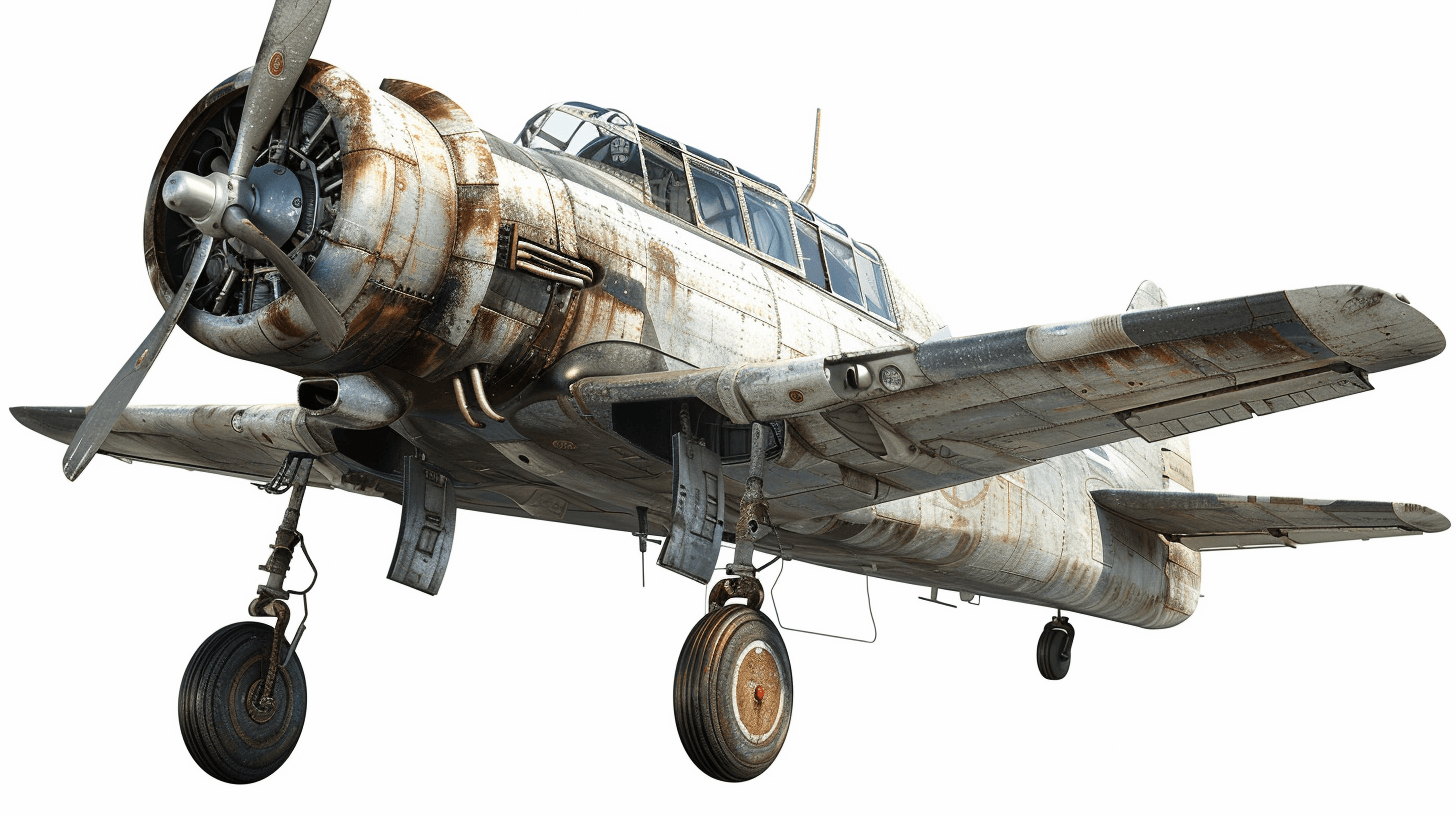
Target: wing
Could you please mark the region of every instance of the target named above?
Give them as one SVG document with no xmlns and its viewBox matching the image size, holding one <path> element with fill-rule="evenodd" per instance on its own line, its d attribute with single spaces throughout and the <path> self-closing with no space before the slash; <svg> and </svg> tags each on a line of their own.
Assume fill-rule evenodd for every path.
<svg viewBox="0 0 1456 816">
<path fill-rule="evenodd" d="M 1450 523 L 1441 513 L 1416 504 L 1357 501 L 1326 501 L 1291 498 L 1125 490 L 1101 490 L 1090 493 L 1098 506 L 1198 551 L 1272 547 L 1439 532 L 1450 528 Z"/>
<path fill-rule="evenodd" d="M 324 452 L 303 426 L 304 413 L 297 405 L 258 405 L 254 406 L 180 406 L 127 408 L 99 452 L 127 461 L 140 461 L 263 481 L 274 475 L 291 450 L 320 455 Z M 65 444 L 73 437 L 85 416 L 87 409 L 74 407 L 11 407 L 12 415 L 29 429 Z M 309 485 L 329 486 L 332 469 L 327 465 L 316 470 Z"/>
<path fill-rule="evenodd" d="M 309 486 L 337 488 L 399 502 L 402 494 L 400 456 L 413 452 L 408 441 L 394 434 L 398 447 L 368 441 L 351 453 L 369 463 L 364 464 L 338 449 L 326 422 L 318 423 L 318 412 L 287 404 L 240 406 L 133 406 L 124 411 L 99 452 L 129 462 L 143 462 L 262 481 L 274 476 L 291 451 L 315 456 Z M 498 514 L 535 517 L 614 529 L 635 529 L 636 518 L 622 513 L 612 515 L 588 497 L 556 485 L 521 479 L 487 479 L 462 469 L 454 473 L 458 506 Z M 29 429 L 65 444 L 72 439 L 85 417 L 86 409 L 74 407 L 13 407 L 10 412 Z M 493 473 L 510 473 L 510 464 L 487 448 L 473 448 L 465 457 L 491 460 Z M 446 436 L 438 440 L 411 439 L 436 451 L 462 445 L 462 438 Z"/>
<path fill-rule="evenodd" d="M 1434 357 L 1444 348 L 1444 336 L 1432 322 L 1398 297 L 1365 286 L 1333 286 L 1272 293 L 1185 306 L 1136 310 L 1080 322 L 1046 325 L 849 354 L 714 369 L 584 379 L 572 387 L 583 414 L 608 427 L 624 403 L 697 397 L 736 423 L 783 420 L 791 429 L 784 456 L 803 451 L 839 466 L 838 481 L 856 489 L 815 497 L 824 513 L 843 510 L 1024 468 L 1052 457 L 1139 436 L 1150 442 L 1370 390 L 1368 374 Z"/>
</svg>

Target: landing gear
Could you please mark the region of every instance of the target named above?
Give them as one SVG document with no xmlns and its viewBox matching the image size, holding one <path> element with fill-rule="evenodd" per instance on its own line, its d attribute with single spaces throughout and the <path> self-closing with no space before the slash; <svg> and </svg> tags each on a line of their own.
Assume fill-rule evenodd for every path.
<svg viewBox="0 0 1456 816">
<path fill-rule="evenodd" d="M 777 629 L 767 617 L 751 606 L 737 604 L 720 607 L 703 617 L 689 635 L 680 654 L 674 680 L 674 714 L 680 739 L 691 760 L 707 775 L 726 782 L 739 782 L 754 778 L 767 769 L 783 746 L 791 718 L 793 698 L 792 676 L 786 647 Z"/>
<path fill-rule="evenodd" d="M 1071 650 L 1076 631 L 1066 617 L 1057 615 L 1044 628 L 1037 645 L 1037 665 L 1043 677 L 1050 680 L 1060 680 L 1066 676 L 1070 668 Z"/>
<path fill-rule="evenodd" d="M 730 577 L 716 584 L 709 595 L 709 612 L 694 626 L 680 653 L 674 677 L 674 715 L 680 739 L 691 760 L 706 774 L 721 781 L 740 782 L 755 778 L 769 768 L 783 746 L 791 719 L 793 699 L 792 676 L 786 646 L 777 628 L 760 610 L 765 594 L 752 563 L 755 542 L 772 531 L 762 491 L 767 425 L 753 423 L 749 475 L 742 499 L 737 529 L 732 538 L 722 532 L 719 520 L 714 535 L 735 543 L 734 560 L 727 568 Z M 711 575 L 718 542 L 711 539 L 706 575 Z M 680 453 L 674 469 L 683 472 L 682 460 L 692 458 Z M 731 598 L 742 598 L 746 603 L 729 605 Z M 679 570 L 696 577 L 701 573 Z M 715 507 L 723 505 L 720 493 Z M 682 445 L 681 435 L 674 444 Z"/>
<path fill-rule="evenodd" d="M 295 547 L 303 543 L 296 524 L 313 460 L 291 455 L 272 482 L 259 486 L 271 493 L 283 493 L 289 484 L 294 491 L 268 560 L 259 568 L 269 573 L 267 583 L 258 587 L 258 596 L 248 605 L 251 616 L 277 618 L 274 626 L 252 621 L 226 625 L 207 638 L 194 654 L 185 671 L 179 693 L 178 714 L 184 742 L 195 761 L 209 775 L 231 784 L 247 784 L 266 778 L 282 766 L 298 742 L 306 715 L 307 693 L 303 668 L 293 649 L 305 629 L 300 622 L 292 645 L 284 636 L 289 620 L 289 609 L 285 601 L 291 593 L 282 587 Z"/>
<path fill-rule="evenodd" d="M 205 640 L 194 655 L 185 671 L 179 696 L 179 718 L 185 744 L 197 764 L 214 778 L 237 785 L 259 781 L 276 771 L 291 754 L 301 734 L 307 705 L 307 692 L 303 669 L 296 655 L 276 673 L 271 695 L 263 696 L 276 629 L 258 622 L 240 622 L 223 627 Z"/>
</svg>

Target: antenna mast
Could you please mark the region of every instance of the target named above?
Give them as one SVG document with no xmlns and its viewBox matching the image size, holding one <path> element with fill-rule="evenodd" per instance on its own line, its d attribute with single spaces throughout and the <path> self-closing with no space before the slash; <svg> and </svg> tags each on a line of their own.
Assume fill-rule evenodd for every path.
<svg viewBox="0 0 1456 816">
<path fill-rule="evenodd" d="M 816 108 L 816 119 L 813 154 L 810 180 L 798 199 L 799 203 L 807 205 L 814 191 L 817 178 L 817 164 L 819 148 L 819 139 L 822 108 Z"/>
</svg>

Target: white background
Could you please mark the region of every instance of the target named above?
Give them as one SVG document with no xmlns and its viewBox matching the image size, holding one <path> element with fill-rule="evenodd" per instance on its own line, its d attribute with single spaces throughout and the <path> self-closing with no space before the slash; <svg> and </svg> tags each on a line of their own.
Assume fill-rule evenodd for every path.
<svg viewBox="0 0 1456 816">
<path fill-rule="evenodd" d="M 653 567 L 640 589 L 635 541 L 624 535 L 462 513 L 448 580 L 434 599 L 385 581 L 398 507 L 330 490 L 310 491 L 301 522 L 322 571 L 302 652 L 312 703 L 300 747 L 276 776 L 248 788 L 219 784 L 194 767 L 176 730 L 176 684 L 195 645 L 217 628 L 242 617 L 284 503 L 235 480 L 99 458 L 75 485 L 60 475 L 61 446 L 5 420 L 7 543 L 0 778 L 6 809 L 246 813 L 280 805 L 360 811 L 883 812 L 1411 812 L 1449 799 L 1452 639 L 1442 600 L 1451 591 L 1456 534 L 1207 556 L 1199 613 L 1174 630 L 1150 631 L 1079 617 L 1074 670 L 1055 685 L 1038 677 L 1032 651 L 1047 611 L 999 601 L 953 611 L 915 600 L 925 588 L 878 582 L 872 587 L 881 640 L 872 647 L 789 633 L 798 704 L 786 748 L 763 778 L 735 788 L 702 777 L 678 746 L 669 698 L 674 662 L 703 601 L 697 585 Z M 732 160 L 796 193 L 807 178 L 815 106 L 826 109 L 816 208 L 874 246 L 964 334 L 1113 313 L 1150 277 L 1178 304 L 1311 285 L 1359 282 L 1402 293 L 1449 331 L 1456 323 L 1453 259 L 1456 19 L 1445 3 L 1167 3 L 843 4 L 451 3 L 336 3 L 315 54 L 372 85 L 388 75 L 432 85 L 461 103 L 482 127 L 510 139 L 532 113 L 566 98 L 619 107 L 647 125 Z M 181 117 L 209 88 L 253 59 L 269 8 L 259 3 L 31 4 L 8 12 L 5 171 L 4 405 L 89 405 L 160 314 L 141 263 L 142 200 L 158 155 Z M 1450 354 L 1374 378 L 1375 393 L 1196 435 L 1198 488 L 1217 492 L 1414 501 L 1453 513 Z M 137 398 L 140 404 L 289 402 L 292 377 L 211 353 L 177 333 Z M 811 587 L 816 567 L 792 565 L 779 590 L 786 618 L 856 632 L 868 628 L 858 578 Z"/>
</svg>

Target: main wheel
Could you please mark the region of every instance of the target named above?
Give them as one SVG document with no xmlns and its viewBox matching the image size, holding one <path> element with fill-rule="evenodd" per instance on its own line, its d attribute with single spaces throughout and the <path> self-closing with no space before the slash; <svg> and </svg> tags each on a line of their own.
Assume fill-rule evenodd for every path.
<svg viewBox="0 0 1456 816">
<path fill-rule="evenodd" d="M 297 654 L 278 672 L 273 693 L 275 704 L 270 712 L 256 705 L 266 675 L 274 628 L 259 622 L 242 622 L 225 626 L 207 638 L 195 652 L 183 676 L 177 709 L 184 742 L 195 761 L 205 772 L 222 781 L 235 784 L 253 783 L 270 775 L 281 766 L 295 748 L 304 723 L 307 695 L 304 673 Z"/>
<path fill-rule="evenodd" d="M 1050 680 L 1059 680 L 1065 677 L 1069 671 L 1071 658 L 1071 647 L 1076 633 L 1066 617 L 1056 617 L 1045 626 L 1037 644 L 1037 665 L 1043 677 Z"/>
<path fill-rule="evenodd" d="M 691 760 L 706 774 L 721 781 L 740 782 L 756 777 L 768 768 L 783 746 L 790 722 L 793 702 L 792 679 L 788 655 L 781 634 L 766 616 L 749 606 L 734 604 L 710 612 L 692 629 L 680 653 L 674 680 L 674 713 L 680 739 Z"/>
</svg>

